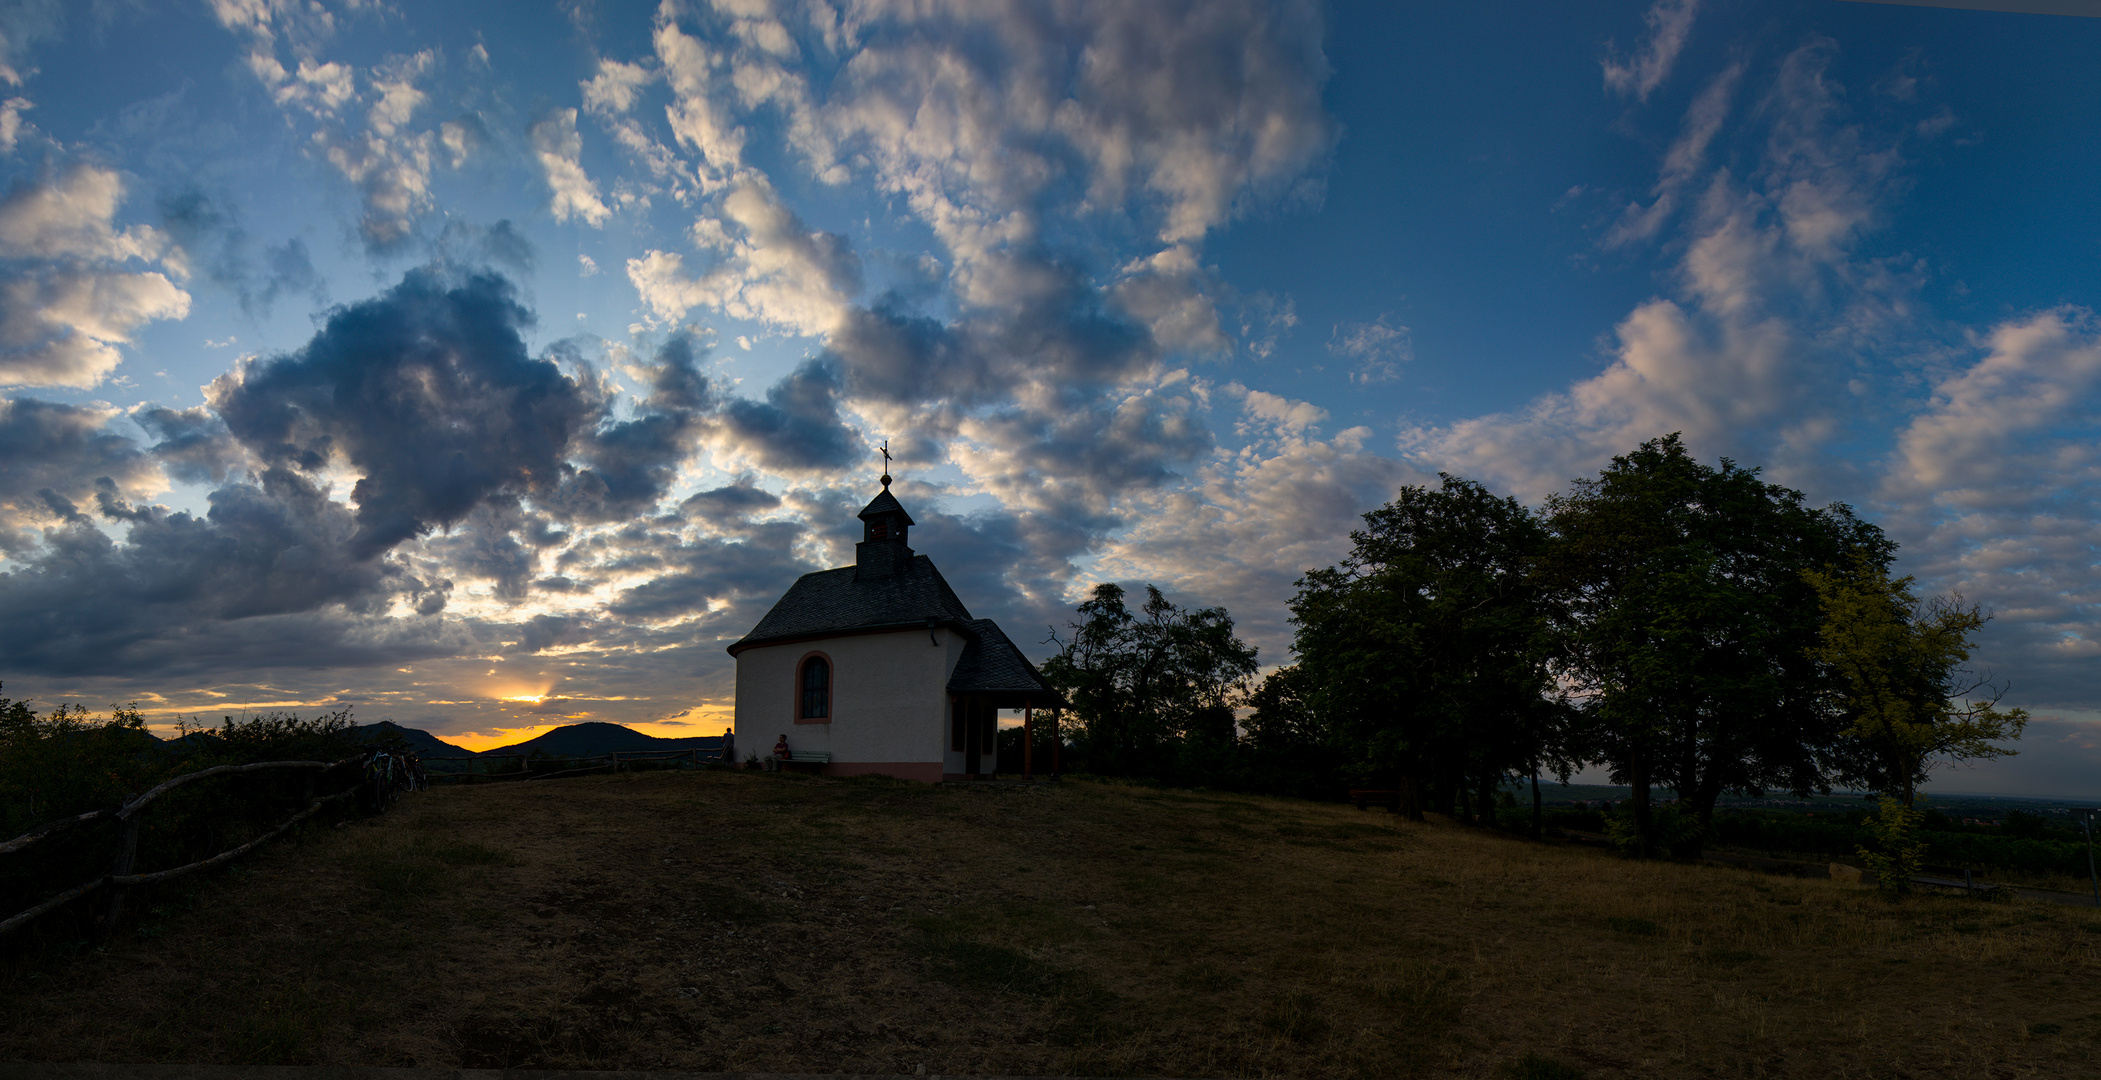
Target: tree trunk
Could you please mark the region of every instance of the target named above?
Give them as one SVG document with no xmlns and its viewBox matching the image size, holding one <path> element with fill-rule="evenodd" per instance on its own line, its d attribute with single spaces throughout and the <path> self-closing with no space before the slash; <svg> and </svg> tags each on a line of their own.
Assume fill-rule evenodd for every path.
<svg viewBox="0 0 2101 1080">
<path fill-rule="evenodd" d="M 1492 826 L 1496 824 L 1496 790 L 1499 785 L 1500 775 L 1485 773 L 1479 779 L 1477 789 L 1477 810 L 1478 824 Z"/>
<path fill-rule="evenodd" d="M 1646 757 L 1637 752 L 1629 763 L 1629 778 L 1631 790 L 1632 813 L 1637 837 L 1637 852 L 1640 858 L 1654 858 L 1655 846 L 1654 825 L 1651 811 L 1649 778 L 1650 772 Z"/>
<path fill-rule="evenodd" d="M 1532 767 L 1531 780 L 1533 809 L 1532 818 L 1532 839 L 1537 840 L 1543 839 L 1543 820 L 1542 803 L 1537 762 Z"/>
<path fill-rule="evenodd" d="M 1424 822 L 1424 795 L 1421 782 L 1412 770 L 1403 773 L 1398 781 L 1402 807 L 1408 819 L 1415 822 Z"/>
</svg>

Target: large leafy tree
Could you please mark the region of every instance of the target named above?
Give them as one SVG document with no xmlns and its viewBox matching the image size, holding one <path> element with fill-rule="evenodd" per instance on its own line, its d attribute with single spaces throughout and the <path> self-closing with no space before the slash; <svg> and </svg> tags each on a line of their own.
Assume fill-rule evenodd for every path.
<svg viewBox="0 0 2101 1080">
<path fill-rule="evenodd" d="M 1449 808 L 1460 791 L 1474 791 L 1477 811 L 1489 806 L 1497 781 L 1514 772 L 1534 771 L 1552 752 L 1557 717 L 1547 657 L 1549 618 L 1532 573 L 1547 536 L 1537 519 L 1514 500 L 1498 498 L 1471 481 L 1445 474 L 1438 488 L 1404 487 L 1392 502 L 1365 515 L 1365 527 L 1352 533 L 1352 550 L 1338 565 L 1306 573 L 1292 602 L 1298 659 L 1291 689 L 1337 750 L 1350 756 L 1359 779 L 1398 784 L 1410 814 L 1419 817 L 1426 802 Z"/>
<path fill-rule="evenodd" d="M 1236 739 L 1235 710 L 1249 690 L 1256 667 L 1256 649 L 1235 637 L 1232 616 L 1223 608 L 1182 609 L 1149 584 L 1146 603 L 1135 613 L 1127 607 L 1122 587 L 1105 582 L 1077 610 L 1081 618 L 1059 636 L 1060 651 L 1045 663 L 1042 674 L 1072 702 L 1078 748 L 1093 772 L 1164 777 L 1172 775 L 1178 760 L 1228 749 Z"/>
<path fill-rule="evenodd" d="M 1591 754 L 1610 766 L 1614 780 L 1630 785 L 1635 834 L 1643 855 L 1658 848 L 1651 786 L 1671 787 L 1704 831 L 1722 793 L 1827 790 L 1841 725 L 1828 705 L 1829 670 L 1816 656 L 1823 619 L 1805 571 L 1840 565 L 1887 566 L 1895 545 L 1843 505 L 1810 508 L 1802 496 L 1724 458 L 1716 468 L 1693 459 L 1676 434 L 1647 442 L 1547 504 L 1554 539 L 1543 577 L 1559 601 L 1562 674 L 1584 707 Z"/>
</svg>

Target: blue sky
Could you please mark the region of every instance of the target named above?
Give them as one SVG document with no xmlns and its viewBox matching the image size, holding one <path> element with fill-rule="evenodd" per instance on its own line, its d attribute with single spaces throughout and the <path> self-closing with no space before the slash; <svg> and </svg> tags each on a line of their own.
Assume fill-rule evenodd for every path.
<svg viewBox="0 0 2101 1080">
<path fill-rule="evenodd" d="M 1270 665 L 1288 660 L 1290 582 L 1339 556 L 1358 513 L 1446 469 L 1534 503 L 1646 438 L 1678 430 L 1702 457 L 1731 456 L 1821 500 L 1850 502 L 1903 543 L 1903 569 L 1995 611 L 1978 658 L 2037 717 L 2018 759 L 1943 775 L 1942 789 L 2101 795 L 2095 548 L 2101 220 L 2086 179 L 2101 173 L 2100 20 L 1843 2 L 1526 4 L 669 2 L 547 5 L 213 0 L 185 5 L 14 3 L 0 8 L 0 523 L 0 674 L 11 697 L 144 703 L 158 722 L 241 709 L 342 707 L 484 742 L 579 718 L 712 733 L 732 704 L 725 653 L 798 573 L 844 562 L 887 437 L 918 537 L 973 608 L 1031 644 L 1095 581 L 1156 582 L 1181 602 L 1227 605 Z"/>
</svg>

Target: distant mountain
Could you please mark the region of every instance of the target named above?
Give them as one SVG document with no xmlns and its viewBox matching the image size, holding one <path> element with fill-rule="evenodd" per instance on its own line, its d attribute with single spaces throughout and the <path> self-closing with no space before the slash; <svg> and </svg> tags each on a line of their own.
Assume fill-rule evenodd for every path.
<svg viewBox="0 0 2101 1080">
<path fill-rule="evenodd" d="M 391 721 L 383 721 L 373 724 L 361 725 L 351 730 L 358 742 L 372 742 L 398 737 L 406 743 L 410 750 L 420 757 L 441 756 L 471 756 L 472 751 L 446 742 L 424 730 L 404 727 Z"/>
<path fill-rule="evenodd" d="M 560 727 L 523 742 L 482 751 L 484 755 L 513 754 L 541 754 L 558 757 L 580 757 L 627 751 L 711 750 L 721 747 L 721 735 L 675 739 L 656 738 L 618 724 L 602 722 L 587 722 Z"/>
</svg>

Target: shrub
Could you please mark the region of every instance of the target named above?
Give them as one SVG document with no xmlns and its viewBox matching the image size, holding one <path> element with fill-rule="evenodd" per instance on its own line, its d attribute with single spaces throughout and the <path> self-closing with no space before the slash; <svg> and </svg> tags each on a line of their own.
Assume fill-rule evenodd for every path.
<svg viewBox="0 0 2101 1080">
<path fill-rule="evenodd" d="M 113 706 L 105 718 L 77 704 L 61 704 L 40 715 L 25 703 L 0 698 L 0 841 L 53 820 L 118 805 L 168 779 L 217 765 L 279 760 L 340 760 L 359 751 L 347 710 L 310 719 L 277 712 L 237 722 L 228 717 L 219 728 L 179 726 L 180 738 L 163 742 L 148 732 L 137 706 Z M 270 831 L 299 808 L 310 790 L 338 792 L 357 782 L 357 773 L 348 767 L 321 779 L 309 770 L 274 770 L 211 777 L 169 791 L 142 813 L 134 868 L 138 873 L 165 869 L 202 859 Z M 114 856 L 118 824 L 105 818 L 0 858 L 0 919 L 107 872 Z M 77 912 L 74 932 L 86 929 Z"/>
</svg>

